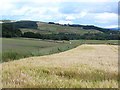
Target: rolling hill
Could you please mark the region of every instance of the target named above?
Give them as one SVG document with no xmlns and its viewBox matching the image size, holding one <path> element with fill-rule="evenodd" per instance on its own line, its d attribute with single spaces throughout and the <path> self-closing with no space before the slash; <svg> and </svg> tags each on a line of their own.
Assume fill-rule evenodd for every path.
<svg viewBox="0 0 120 90">
<path fill-rule="evenodd" d="M 12 22 L 8 21 L 10 22 L 3 22 L 2 25 L 3 37 L 5 36 L 6 38 L 6 35 L 10 37 L 15 36 L 13 37 L 18 36 L 27 37 L 32 38 L 49 39 L 58 39 L 56 40 L 61 39 L 59 40 L 64 39 L 69 39 L 67 40 L 76 39 L 110 39 L 108 40 L 113 39 L 119 39 L 119 35 L 120 31 L 118 31 L 102 28 L 96 26 L 90 25 L 83 25 L 71 24 L 73 25 L 67 24 L 60 24 L 52 22 L 46 23 L 48 22 L 32 21 L 13 21 L 15 22 L 11 21 Z M 16 33 L 15 29 L 20 29 L 16 31 L 19 31 L 19 36 L 18 34 L 18 32 L 16 35 L 12 32 L 15 32 Z M 20 33 L 21 30 L 21 35 Z M 9 29 L 11 30 L 8 30 Z"/>
</svg>

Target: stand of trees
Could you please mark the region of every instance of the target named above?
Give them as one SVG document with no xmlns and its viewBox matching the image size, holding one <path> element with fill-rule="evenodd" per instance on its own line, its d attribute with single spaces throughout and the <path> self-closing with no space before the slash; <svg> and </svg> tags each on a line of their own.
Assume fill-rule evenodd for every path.
<svg viewBox="0 0 120 90">
<path fill-rule="evenodd" d="M 56 34 L 41 34 L 29 32 L 27 32 L 23 34 L 22 37 L 33 38 L 44 39 L 59 40 L 76 40 L 80 39 L 93 40 L 116 40 L 120 39 L 120 35 L 118 34 L 110 34 L 112 35 L 108 34 L 86 34 L 82 35 L 76 34 L 66 34 L 62 33 Z"/>
<path fill-rule="evenodd" d="M 13 37 L 18 37 L 22 36 L 22 32 L 20 31 L 21 30 L 15 27 L 14 26 L 12 23 L 5 23 L 3 24 L 2 25 L 2 37 L 8 37 L 6 38 Z"/>
<path fill-rule="evenodd" d="M 12 23 L 14 27 L 19 28 L 24 28 L 37 29 L 38 27 L 37 23 L 34 21 L 16 21 L 18 22 L 14 22 Z M 3 22 L 3 24 L 4 24 L 4 23 Z"/>
</svg>

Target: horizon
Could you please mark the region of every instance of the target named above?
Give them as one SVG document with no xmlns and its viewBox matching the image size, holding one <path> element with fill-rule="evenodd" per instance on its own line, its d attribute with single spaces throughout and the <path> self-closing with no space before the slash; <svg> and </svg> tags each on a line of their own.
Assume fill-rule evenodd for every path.
<svg viewBox="0 0 120 90">
<path fill-rule="evenodd" d="M 66 25 L 83 25 L 83 26 L 95 26 L 95 27 L 104 28 L 105 27 L 98 26 L 93 24 L 89 24 L 89 25 L 88 24 L 76 24 L 76 23 L 72 23 L 72 24 L 67 23 Z M 43 23 L 48 23 L 53 21 L 44 22 L 44 21 L 36 21 L 36 20 L 8 20 L 8 21 L 35 21 L 35 22 L 43 22 Z M 119 27 L 115 27 L 115 28 L 105 28 L 105 29 L 115 29 Z M 65 24 L 60 24 L 59 22 L 58 24 L 60 24 L 60 25 L 65 25 Z M 57 24 L 57 22 L 53 22 L 53 23 Z M 0 21 L 2 21 L 1 19 Z M 6 21 L 7 21 L 7 20 Z M 1 23 L 1 22 L 0 22 Z"/>
<path fill-rule="evenodd" d="M 14 20 L 27 20 L 36 21 L 49 22 L 53 22 L 63 24 L 71 24 L 88 25 L 93 25 L 104 28 L 117 28 L 118 26 L 118 0 L 100 0 L 102 1 L 95 0 L 91 0 L 88 2 L 84 0 L 75 0 L 77 1 L 71 0 L 58 0 L 54 1 L 46 0 L 42 1 L 32 0 L 25 0 L 27 1 L 19 0 L 8 0 L 10 1 L 4 0 L 0 6 L 2 6 L 4 3 L 6 6 L 1 7 L 0 11 L 2 12 L 1 19 Z"/>
</svg>

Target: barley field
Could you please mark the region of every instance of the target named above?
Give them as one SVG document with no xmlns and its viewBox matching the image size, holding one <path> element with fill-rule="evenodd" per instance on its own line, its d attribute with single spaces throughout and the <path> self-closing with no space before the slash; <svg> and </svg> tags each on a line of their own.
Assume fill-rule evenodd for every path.
<svg viewBox="0 0 120 90">
<path fill-rule="evenodd" d="M 0 64 L 0 67 L 2 67 L 2 82 L 1 87 L 6 88 L 118 88 L 118 46 L 116 45 L 111 45 L 97 44 L 99 45 L 91 44 L 93 45 L 87 44 L 83 44 L 73 49 L 63 52 L 50 55 L 42 56 L 38 56 L 26 58 L 14 61 L 6 62 Z"/>
</svg>

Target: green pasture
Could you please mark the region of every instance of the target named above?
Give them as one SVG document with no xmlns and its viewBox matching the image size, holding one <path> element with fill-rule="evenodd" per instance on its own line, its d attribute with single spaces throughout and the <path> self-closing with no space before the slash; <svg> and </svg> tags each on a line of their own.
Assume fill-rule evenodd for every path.
<svg viewBox="0 0 120 90">
<path fill-rule="evenodd" d="M 16 60 L 22 58 L 33 56 L 39 56 L 52 54 L 57 53 L 71 49 L 76 47 L 82 44 L 113 44 L 117 45 L 118 44 L 118 40 L 79 40 L 63 41 L 47 40 L 34 39 L 30 38 L 32 39 L 24 38 L 2 38 L 0 39 L 2 42 L 2 51 L 1 49 L 2 57 L 2 62 L 10 61 L 12 60 Z"/>
</svg>

